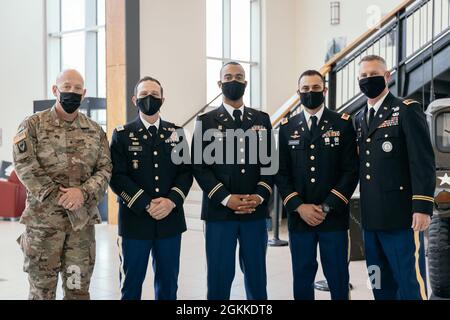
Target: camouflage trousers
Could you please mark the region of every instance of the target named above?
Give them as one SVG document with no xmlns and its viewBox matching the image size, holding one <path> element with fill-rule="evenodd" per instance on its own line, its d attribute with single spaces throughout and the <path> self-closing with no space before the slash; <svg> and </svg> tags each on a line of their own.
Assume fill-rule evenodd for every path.
<svg viewBox="0 0 450 320">
<path fill-rule="evenodd" d="M 19 237 L 18 241 L 24 254 L 24 272 L 28 273 L 28 278 L 30 286 L 29 297 L 30 300 L 54 300 L 56 297 L 56 291 L 59 273 L 61 274 L 64 296 L 64 300 L 90 300 L 89 288 L 95 262 L 95 229 L 93 225 L 89 225 L 80 231 L 74 231 L 70 228 L 64 231 L 52 229 L 27 227 L 25 232 Z"/>
</svg>

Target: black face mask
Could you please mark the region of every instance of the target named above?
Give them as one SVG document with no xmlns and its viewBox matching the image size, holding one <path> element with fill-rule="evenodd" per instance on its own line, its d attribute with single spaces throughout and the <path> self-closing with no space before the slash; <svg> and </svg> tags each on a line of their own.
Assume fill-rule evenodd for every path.
<svg viewBox="0 0 450 320">
<path fill-rule="evenodd" d="M 227 98 L 232 101 L 237 101 L 241 99 L 244 96 L 246 88 L 246 84 L 236 81 L 230 81 L 232 82 L 228 82 L 222 83 L 222 89 L 223 95 Z"/>
<path fill-rule="evenodd" d="M 305 93 L 299 92 L 300 96 L 301 102 L 304 107 L 308 109 L 315 109 L 319 107 L 324 103 L 325 100 L 324 91 L 318 92 L 310 91 L 312 92 L 303 92 Z"/>
<path fill-rule="evenodd" d="M 373 99 L 377 97 L 385 90 L 386 86 L 386 84 L 384 76 L 373 76 L 375 77 L 370 77 L 362 79 L 359 80 L 359 85 L 361 90 L 368 98 Z"/>
<path fill-rule="evenodd" d="M 162 99 L 154 97 L 155 96 L 149 95 L 145 97 L 140 99 L 137 99 L 137 106 L 141 112 L 148 116 L 152 116 L 159 112 L 161 108 L 162 104 Z"/>
<path fill-rule="evenodd" d="M 59 101 L 65 112 L 69 114 L 72 114 L 77 111 L 81 104 L 82 99 L 82 95 L 80 94 L 75 93 L 71 92 L 61 92 L 58 90 L 60 94 L 60 96 Z"/>
</svg>

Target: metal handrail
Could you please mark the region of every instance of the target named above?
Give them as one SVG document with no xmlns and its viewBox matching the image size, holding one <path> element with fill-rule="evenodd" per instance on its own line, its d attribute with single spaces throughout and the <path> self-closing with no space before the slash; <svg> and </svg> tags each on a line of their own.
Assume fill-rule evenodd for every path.
<svg viewBox="0 0 450 320">
<path fill-rule="evenodd" d="M 390 26 L 390 23 L 397 18 L 399 13 L 403 11 L 417 0 L 407 0 L 403 2 L 382 18 L 378 24 L 371 28 L 347 46 L 340 52 L 333 57 L 328 61 L 325 64 L 321 69 L 320 67 L 320 73 L 325 77 L 330 73 L 335 65 L 339 62 L 345 59 L 348 55 L 356 49 L 363 44 L 374 35 L 378 33 L 386 33 L 386 26 Z M 295 103 L 294 103 L 281 113 L 272 123 L 274 127 L 291 113 L 292 109 L 296 107 L 300 102 L 298 98 Z M 298 94 L 294 94 L 290 99 L 292 99 Z M 417 6 L 421 5 L 422 1 L 420 1 Z"/>
<path fill-rule="evenodd" d="M 220 93 L 213 99 L 199 110 L 190 117 L 182 126 L 183 127 L 184 127 L 197 117 L 198 115 L 202 113 L 214 102 L 220 97 L 222 96 L 222 93 Z"/>
</svg>

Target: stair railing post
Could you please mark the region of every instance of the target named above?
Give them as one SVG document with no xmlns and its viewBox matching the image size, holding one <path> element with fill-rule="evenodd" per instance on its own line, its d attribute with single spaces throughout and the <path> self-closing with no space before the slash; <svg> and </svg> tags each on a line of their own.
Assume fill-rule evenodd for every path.
<svg viewBox="0 0 450 320">
<path fill-rule="evenodd" d="M 279 194 L 278 193 L 277 187 L 275 185 L 274 190 L 274 211 L 275 215 L 274 217 L 275 221 L 273 229 L 273 239 L 269 240 L 268 244 L 272 247 L 278 247 L 287 246 L 289 242 L 282 240 L 281 241 L 279 237 L 280 221 L 282 208 Z"/>
</svg>

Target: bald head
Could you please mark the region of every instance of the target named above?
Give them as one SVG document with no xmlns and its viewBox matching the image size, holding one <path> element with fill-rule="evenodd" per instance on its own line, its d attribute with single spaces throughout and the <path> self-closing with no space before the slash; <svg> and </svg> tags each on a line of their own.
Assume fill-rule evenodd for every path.
<svg viewBox="0 0 450 320">
<path fill-rule="evenodd" d="M 74 93 L 80 95 L 83 100 L 86 94 L 86 90 L 84 87 L 84 81 L 83 76 L 76 70 L 72 69 L 68 69 L 63 71 L 57 76 L 55 84 L 52 88 L 53 95 L 57 98 L 57 107 L 59 110 L 63 110 L 61 103 L 61 93 Z M 76 116 L 76 113 L 73 115 Z"/>
<path fill-rule="evenodd" d="M 57 76 L 55 84 L 52 89 L 55 97 L 58 97 L 58 92 L 71 92 L 83 95 L 84 96 L 86 92 L 84 85 L 84 81 L 83 76 L 76 70 L 72 69 L 68 69 L 63 71 Z"/>
<path fill-rule="evenodd" d="M 73 69 L 68 69 L 63 71 L 57 76 L 56 81 L 57 82 L 55 82 L 58 87 L 62 85 L 67 82 L 80 85 L 84 88 L 84 81 L 83 77 L 77 70 Z"/>
</svg>

